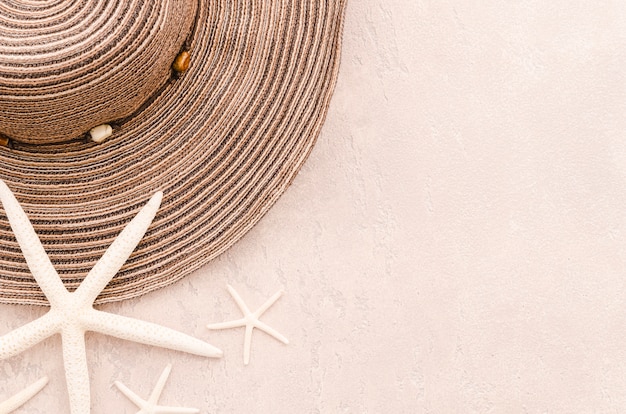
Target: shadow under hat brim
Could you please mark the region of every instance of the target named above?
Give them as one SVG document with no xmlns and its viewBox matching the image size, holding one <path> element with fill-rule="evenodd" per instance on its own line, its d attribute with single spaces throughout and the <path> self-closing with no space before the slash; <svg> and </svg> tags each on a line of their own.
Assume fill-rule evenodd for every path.
<svg viewBox="0 0 626 414">
<path fill-rule="evenodd" d="M 0 175 L 22 204 L 54 265 L 70 291 L 77 287 L 98 259 L 154 192 L 163 190 L 164 198 L 155 220 L 129 260 L 97 299 L 100 304 L 138 296 L 175 282 L 212 260 L 238 240 L 265 214 L 292 181 L 312 149 L 324 120 L 338 72 L 345 0 L 231 1 L 202 1 L 191 47 L 192 65 L 182 77 L 167 87 L 147 108 L 125 124 L 104 144 L 83 143 L 57 144 L 0 151 Z M 4 213 L 0 208 L 0 303 L 48 304 L 31 274 Z"/>
</svg>

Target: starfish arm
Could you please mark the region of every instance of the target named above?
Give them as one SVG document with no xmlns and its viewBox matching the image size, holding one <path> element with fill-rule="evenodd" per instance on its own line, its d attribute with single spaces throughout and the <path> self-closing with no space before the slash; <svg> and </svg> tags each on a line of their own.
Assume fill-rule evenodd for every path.
<svg viewBox="0 0 626 414">
<path fill-rule="evenodd" d="M 142 409 L 146 406 L 146 401 L 144 400 L 127 387 L 122 383 L 119 381 L 115 381 L 115 383 L 114 383 L 119 390 L 130 400 L 139 408 Z"/>
<path fill-rule="evenodd" d="M 154 414 L 195 414 L 200 412 L 200 410 L 199 409 L 191 408 L 175 407 L 161 406 L 156 406 L 154 410 Z"/>
<path fill-rule="evenodd" d="M 88 330 L 98 332 L 115 337 L 140 343 L 193 354 L 208 357 L 221 357 L 223 353 L 217 348 L 205 342 L 172 329 L 155 324 L 131 318 L 99 311 L 92 309 L 86 320 L 86 326 Z"/>
<path fill-rule="evenodd" d="M 148 401 L 156 406 L 161 395 L 172 368 L 172 364 L 168 364 L 163 371 L 157 382 L 153 391 L 150 396 Z"/>
<path fill-rule="evenodd" d="M 7 414 L 12 412 L 23 405 L 33 397 L 39 392 L 47 385 L 48 381 L 48 377 L 43 377 L 33 384 L 14 396 L 10 398 L 6 401 L 0 404 L 0 414 Z"/>
<path fill-rule="evenodd" d="M 254 312 L 254 317 L 258 318 L 268 309 L 282 296 L 283 292 L 282 290 L 281 290 L 277 292 L 271 297 L 258 309 Z"/>
<path fill-rule="evenodd" d="M 130 256 L 145 234 L 159 208 L 163 195 L 161 192 L 157 192 L 125 228 L 119 235 L 88 274 L 75 292 L 78 300 L 85 304 L 91 304 L 124 264 Z"/>
<path fill-rule="evenodd" d="M 229 292 L 241 310 L 244 314 L 244 315 L 248 315 L 252 313 L 251 312 L 243 300 L 233 287 L 231 285 L 227 285 L 227 288 Z"/>
<path fill-rule="evenodd" d="M 30 270 L 41 289 L 51 304 L 59 303 L 69 294 L 52 264 L 45 250 L 30 221 L 24 211 L 15 197 L 4 181 L 0 180 L 0 199 L 14 234 Z"/>
<path fill-rule="evenodd" d="M 71 414 L 85 414 L 90 412 L 90 387 L 84 336 L 84 330 L 77 328 L 65 328 L 62 332 L 62 339 L 63 357 L 66 379 L 67 388 L 69 396 L 70 410 Z"/>
<path fill-rule="evenodd" d="M 252 334 L 254 327 L 250 324 L 246 326 L 246 328 L 244 342 L 244 365 L 248 365 L 250 358 L 251 344 Z"/>
<path fill-rule="evenodd" d="M 207 329 L 214 330 L 224 329 L 235 328 L 245 326 L 247 322 L 246 319 L 242 318 L 242 319 L 218 323 L 215 323 L 207 325 Z"/>
<path fill-rule="evenodd" d="M 258 320 L 255 327 L 263 331 L 277 339 L 285 344 L 288 344 L 289 342 L 287 338 L 281 334 L 276 330 L 268 325 Z"/>
<path fill-rule="evenodd" d="M 59 331 L 59 322 L 55 316 L 49 312 L 41 317 L 6 334 L 0 337 L 0 360 L 6 359 L 19 354 L 35 345 Z"/>
</svg>

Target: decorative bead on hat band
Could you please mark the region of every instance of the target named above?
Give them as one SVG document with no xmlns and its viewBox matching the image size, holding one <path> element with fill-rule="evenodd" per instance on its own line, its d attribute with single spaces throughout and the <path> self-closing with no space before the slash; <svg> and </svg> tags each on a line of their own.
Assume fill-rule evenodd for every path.
<svg viewBox="0 0 626 414">
<path fill-rule="evenodd" d="M 188 50 L 182 50 L 175 59 L 172 65 L 173 72 L 171 79 L 178 79 L 182 74 L 188 70 L 191 62 L 191 56 Z M 105 142 L 113 133 L 113 127 L 109 124 L 103 124 L 91 129 L 88 134 L 90 140 L 98 144 Z M 120 127 L 122 123 L 135 116 L 153 102 L 156 97 L 161 93 L 164 88 L 161 88 L 152 96 L 136 111 L 128 117 L 124 118 L 123 122 L 118 121 L 113 124 L 116 125 L 116 129 Z M 165 86 L 169 85 L 168 81 Z M 0 140 L 0 146 L 2 143 Z"/>
</svg>

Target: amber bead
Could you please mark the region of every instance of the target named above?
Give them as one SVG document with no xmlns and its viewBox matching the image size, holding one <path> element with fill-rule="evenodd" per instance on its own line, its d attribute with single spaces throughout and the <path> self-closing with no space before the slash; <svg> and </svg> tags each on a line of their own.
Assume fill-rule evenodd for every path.
<svg viewBox="0 0 626 414">
<path fill-rule="evenodd" d="M 9 139 L 3 136 L 0 136 L 0 146 L 5 147 L 9 147 L 10 143 Z"/>
<path fill-rule="evenodd" d="M 183 51 L 178 54 L 172 66 L 175 71 L 179 73 L 183 73 L 184 72 L 188 69 L 190 65 L 191 59 L 190 53 L 187 51 Z"/>
</svg>

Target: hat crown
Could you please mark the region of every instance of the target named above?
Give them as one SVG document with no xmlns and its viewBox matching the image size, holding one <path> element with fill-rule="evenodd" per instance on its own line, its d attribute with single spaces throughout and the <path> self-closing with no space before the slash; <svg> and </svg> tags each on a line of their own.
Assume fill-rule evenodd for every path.
<svg viewBox="0 0 626 414">
<path fill-rule="evenodd" d="M 190 35 L 196 12 L 196 2 L 187 0 L 59 0 L 37 1 L 0 0 L 0 133 L 17 141 L 38 144 L 68 141 L 83 135 L 95 126 L 127 117 L 134 113 L 167 82 L 171 75 L 171 64 Z"/>
</svg>

